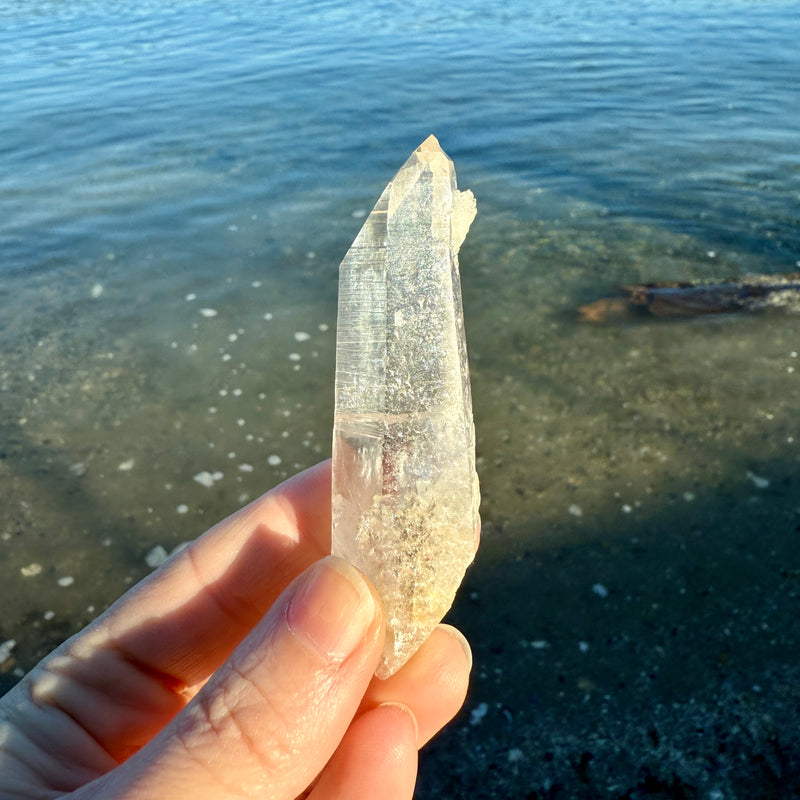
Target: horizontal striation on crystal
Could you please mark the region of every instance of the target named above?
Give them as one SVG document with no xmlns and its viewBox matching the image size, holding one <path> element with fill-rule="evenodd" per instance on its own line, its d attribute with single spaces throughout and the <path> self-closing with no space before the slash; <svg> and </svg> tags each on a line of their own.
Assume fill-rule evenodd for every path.
<svg viewBox="0 0 800 800">
<path fill-rule="evenodd" d="M 373 581 L 383 601 L 388 634 L 377 676 L 388 677 L 411 657 L 446 613 L 477 548 L 479 491 L 475 465 L 474 431 L 457 253 L 477 210 L 472 193 L 458 190 L 453 164 L 431 135 L 416 150 L 385 189 L 340 266 L 336 364 L 336 400 L 333 439 L 332 553 L 350 560 Z"/>
</svg>

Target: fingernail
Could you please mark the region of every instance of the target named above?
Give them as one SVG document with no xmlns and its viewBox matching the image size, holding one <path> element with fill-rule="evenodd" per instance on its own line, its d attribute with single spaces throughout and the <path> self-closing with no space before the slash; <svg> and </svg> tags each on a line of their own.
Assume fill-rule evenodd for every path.
<svg viewBox="0 0 800 800">
<path fill-rule="evenodd" d="M 419 739 L 419 732 L 418 725 L 415 714 L 408 705 L 393 701 L 388 701 L 382 703 L 375 708 L 380 709 L 387 709 L 400 712 L 408 718 L 409 718 L 413 725 L 414 731 L 414 740 L 416 743 Z"/>
<path fill-rule="evenodd" d="M 445 624 L 440 624 L 439 627 L 445 632 L 458 641 L 464 651 L 469 666 L 469 670 L 471 670 L 473 662 L 472 652 L 469 643 L 462 633 L 455 627 Z"/>
<path fill-rule="evenodd" d="M 371 591 L 361 573 L 346 561 L 335 557 L 327 557 L 313 567 L 300 588 L 290 602 L 286 614 L 289 627 L 298 638 L 309 644 L 328 661 L 339 661 L 345 659 L 359 646 L 376 615 L 376 605 Z"/>
</svg>

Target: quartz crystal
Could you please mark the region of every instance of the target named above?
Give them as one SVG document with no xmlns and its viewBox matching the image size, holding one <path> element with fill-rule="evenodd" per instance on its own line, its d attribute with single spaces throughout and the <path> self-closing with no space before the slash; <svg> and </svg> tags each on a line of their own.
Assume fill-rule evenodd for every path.
<svg viewBox="0 0 800 800">
<path fill-rule="evenodd" d="M 333 444 L 332 552 L 354 563 L 372 580 L 383 601 L 387 631 L 378 677 L 389 677 L 413 655 L 448 610 L 477 546 L 479 490 L 475 466 L 475 443 L 457 253 L 477 210 L 472 192 L 457 190 L 454 166 L 432 135 L 421 144 L 386 187 L 340 266 L 336 367 L 336 397 Z"/>
</svg>

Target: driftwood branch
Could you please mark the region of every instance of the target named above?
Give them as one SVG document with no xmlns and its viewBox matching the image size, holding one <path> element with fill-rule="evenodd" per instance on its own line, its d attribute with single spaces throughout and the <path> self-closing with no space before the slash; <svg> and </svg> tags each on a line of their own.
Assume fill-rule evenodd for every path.
<svg viewBox="0 0 800 800">
<path fill-rule="evenodd" d="M 758 311 L 770 308 L 784 308 L 800 313 L 800 272 L 773 275 L 749 275 L 740 279 L 714 282 L 662 282 L 622 286 L 623 296 L 604 298 L 582 306 L 578 309 L 581 319 L 592 322 L 604 322 L 642 314 L 665 318 L 684 318 L 710 314 Z"/>
</svg>

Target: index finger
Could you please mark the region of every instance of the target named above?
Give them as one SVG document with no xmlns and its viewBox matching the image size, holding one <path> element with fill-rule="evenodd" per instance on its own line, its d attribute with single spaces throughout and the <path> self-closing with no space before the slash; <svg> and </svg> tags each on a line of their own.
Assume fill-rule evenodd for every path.
<svg viewBox="0 0 800 800">
<path fill-rule="evenodd" d="M 43 766 L 36 778 L 61 790 L 68 784 L 73 788 L 130 756 L 161 730 L 224 662 L 294 578 L 330 551 L 330 462 L 325 462 L 285 482 L 212 528 L 118 600 L 104 614 L 45 658 L 13 691 L 8 702 L 28 744 L 37 742 Z"/>
<path fill-rule="evenodd" d="M 290 582 L 308 566 L 330 552 L 330 461 L 326 461 L 288 480 L 216 525 L 116 602 L 98 622 L 110 645 L 135 664 L 186 687 L 204 681 L 228 656 Z"/>
</svg>

